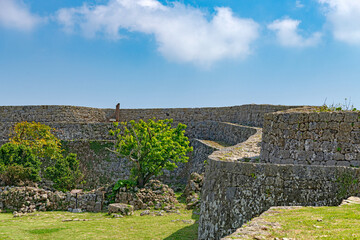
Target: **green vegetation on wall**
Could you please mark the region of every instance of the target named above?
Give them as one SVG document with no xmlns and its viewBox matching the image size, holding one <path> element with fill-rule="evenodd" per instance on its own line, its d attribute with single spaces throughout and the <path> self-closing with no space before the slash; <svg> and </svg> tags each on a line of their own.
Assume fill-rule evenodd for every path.
<svg viewBox="0 0 360 240">
<path fill-rule="evenodd" d="M 347 196 L 351 191 L 351 189 L 359 183 L 359 179 L 357 179 L 352 175 L 348 173 L 344 173 L 339 177 L 338 177 L 336 181 L 339 184 L 338 195 L 341 198 L 349 197 Z"/>
<path fill-rule="evenodd" d="M 91 141 L 89 142 L 90 146 L 90 149 L 93 150 L 95 154 L 100 155 L 106 153 L 110 153 L 108 149 L 112 149 L 114 145 L 115 144 L 107 141 Z"/>
</svg>

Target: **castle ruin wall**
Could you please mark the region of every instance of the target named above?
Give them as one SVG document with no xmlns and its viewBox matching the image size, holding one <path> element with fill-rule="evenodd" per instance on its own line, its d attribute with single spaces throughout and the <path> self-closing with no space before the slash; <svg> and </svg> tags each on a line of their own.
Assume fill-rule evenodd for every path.
<svg viewBox="0 0 360 240">
<path fill-rule="evenodd" d="M 360 169 L 347 167 L 325 166 L 290 165 L 236 162 L 228 162 L 209 158 L 205 174 L 205 180 L 202 191 L 202 199 L 199 226 L 198 239 L 219 239 L 233 232 L 249 220 L 267 210 L 272 206 L 335 206 L 340 204 L 343 199 L 359 194 Z"/>
<path fill-rule="evenodd" d="M 310 109 L 305 111 L 297 111 L 293 112 L 294 110 L 266 114 L 264 123 L 262 147 L 261 152 L 261 158 L 262 162 L 292 164 L 318 165 L 337 166 L 345 166 L 360 167 L 360 113 L 347 111 L 339 112 L 318 112 L 314 109 Z"/>
<path fill-rule="evenodd" d="M 350 196 L 360 195 L 360 184 L 359 153 L 360 139 L 359 135 L 360 117 L 359 112 L 318 112 L 318 108 L 310 108 L 292 109 L 280 112 L 265 114 L 259 163 L 245 162 L 246 158 L 231 158 L 231 147 L 227 152 L 220 150 L 209 156 L 208 163 L 205 173 L 199 224 L 199 239 L 219 239 L 233 232 L 245 223 L 273 206 L 336 206 L 344 199 Z"/>
</svg>

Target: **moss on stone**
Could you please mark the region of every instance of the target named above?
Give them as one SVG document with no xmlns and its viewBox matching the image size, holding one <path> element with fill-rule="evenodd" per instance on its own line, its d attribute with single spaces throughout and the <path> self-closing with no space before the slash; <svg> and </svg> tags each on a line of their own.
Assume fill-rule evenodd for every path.
<svg viewBox="0 0 360 240">
<path fill-rule="evenodd" d="M 114 144 L 110 142 L 100 141 L 91 141 L 89 142 L 90 146 L 90 149 L 94 151 L 95 153 L 95 154 L 99 155 L 110 152 L 106 149 L 108 148 L 112 148 L 114 145 Z"/>
</svg>

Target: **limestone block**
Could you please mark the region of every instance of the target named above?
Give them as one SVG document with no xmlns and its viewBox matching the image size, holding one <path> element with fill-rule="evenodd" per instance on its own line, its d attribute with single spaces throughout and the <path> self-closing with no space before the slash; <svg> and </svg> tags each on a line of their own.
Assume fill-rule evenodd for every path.
<svg viewBox="0 0 360 240">
<path fill-rule="evenodd" d="M 351 135 L 351 139 L 353 140 L 354 144 L 360 144 L 360 131 L 358 130 L 354 130 L 356 131 L 352 131 L 350 135 Z"/>
<path fill-rule="evenodd" d="M 341 112 L 333 112 L 335 113 L 331 113 L 331 121 L 337 122 L 341 122 L 345 120 L 344 119 L 345 115 Z"/>
<path fill-rule="evenodd" d="M 350 161 L 355 160 L 357 156 L 357 153 L 351 152 L 353 153 L 346 153 L 345 156 L 345 160 Z"/>
<path fill-rule="evenodd" d="M 352 129 L 352 123 L 346 122 L 341 122 L 339 125 L 339 130 L 343 132 L 350 132 Z"/>
<path fill-rule="evenodd" d="M 331 121 L 333 122 L 329 122 L 328 124 L 328 128 L 332 130 L 337 130 L 338 132 L 339 128 L 339 122 Z"/>
<path fill-rule="evenodd" d="M 327 112 L 320 112 L 319 115 L 319 121 L 323 122 L 327 123 L 325 122 L 330 122 L 331 120 L 331 114 L 330 114 Z"/>
<path fill-rule="evenodd" d="M 108 212 L 109 214 L 116 213 L 120 213 L 122 215 L 133 215 L 134 209 L 135 208 L 131 205 L 120 203 L 115 203 L 113 204 L 109 204 L 108 208 Z"/>
<path fill-rule="evenodd" d="M 96 202 L 93 210 L 95 212 L 101 212 L 102 208 L 102 203 L 100 202 Z"/>
<path fill-rule="evenodd" d="M 318 112 L 313 112 L 309 113 L 309 121 L 312 122 L 319 122 L 320 118 L 320 116 Z"/>
<path fill-rule="evenodd" d="M 339 161 L 345 160 L 345 155 L 340 153 L 341 152 L 336 152 L 334 155 L 334 160 Z"/>
<path fill-rule="evenodd" d="M 337 161 L 336 164 L 338 166 L 343 166 L 350 167 L 350 162 L 348 161 Z"/>
<path fill-rule="evenodd" d="M 359 113 L 357 112 L 348 112 L 345 114 L 344 121 L 344 122 L 353 123 L 353 122 L 357 122 L 359 118 Z"/>
</svg>

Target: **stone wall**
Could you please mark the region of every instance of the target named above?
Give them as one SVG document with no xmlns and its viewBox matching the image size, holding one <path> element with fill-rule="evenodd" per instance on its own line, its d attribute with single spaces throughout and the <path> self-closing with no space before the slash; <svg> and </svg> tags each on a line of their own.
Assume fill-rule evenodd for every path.
<svg viewBox="0 0 360 240">
<path fill-rule="evenodd" d="M 72 122 L 71 123 L 59 122 L 50 122 L 45 124 L 57 130 L 53 133 L 60 139 L 69 141 L 70 140 L 112 140 L 115 138 L 109 135 L 109 130 L 113 128 L 113 123 L 90 123 L 80 122 L 76 123 Z M 0 140 L 8 140 L 11 130 L 16 123 L 12 122 L 0 122 Z"/>
<path fill-rule="evenodd" d="M 249 127 L 240 125 L 223 122 L 209 121 L 204 121 L 202 122 L 193 122 L 188 124 L 186 131 L 186 135 L 191 139 L 201 139 L 205 140 L 218 141 L 223 143 L 226 145 L 234 145 L 247 139 L 257 131 Z"/>
<path fill-rule="evenodd" d="M 113 183 L 120 179 L 127 179 L 130 174 L 131 164 L 128 160 L 119 158 L 113 153 L 107 150 L 108 148 L 112 149 L 114 142 L 110 141 L 99 141 L 95 140 L 91 141 L 83 140 L 76 140 L 74 141 L 63 141 L 62 144 L 63 148 L 66 150 L 65 154 L 75 152 L 80 163 L 80 168 L 83 173 L 85 177 L 85 184 L 80 187 L 88 190 L 93 189 L 109 184 Z"/>
<path fill-rule="evenodd" d="M 207 158 L 215 149 L 203 143 L 196 138 L 211 140 L 216 141 L 220 141 L 225 144 L 232 145 L 237 142 L 243 142 L 257 131 L 252 128 L 231 124 L 208 121 L 206 122 L 193 123 L 188 130 L 191 145 L 195 149 L 189 156 L 189 161 L 183 164 L 179 164 L 178 168 L 171 172 L 165 171 L 165 175 L 160 178 L 166 183 L 171 184 L 178 183 L 185 184 L 189 175 L 193 172 L 204 173 L 204 162 Z M 125 159 L 120 159 L 114 154 L 106 149 L 113 147 L 113 141 L 91 140 L 73 140 L 71 141 L 63 140 L 63 147 L 69 152 L 73 152 L 77 153 L 81 168 L 85 175 L 86 184 L 83 186 L 87 189 L 99 187 L 107 183 L 111 183 L 121 179 L 125 179 L 129 177 L 130 173 L 131 163 Z"/>
<path fill-rule="evenodd" d="M 55 133 L 62 141 L 62 145 L 67 153 L 73 152 L 77 154 L 80 161 L 80 166 L 85 176 L 86 183 L 82 187 L 86 189 L 91 189 L 99 187 L 107 183 L 112 183 L 120 179 L 126 179 L 130 176 L 131 163 L 125 159 L 120 159 L 114 154 L 106 149 L 113 148 L 114 137 L 109 136 L 108 131 L 114 126 L 110 123 L 46 123 L 50 126 L 56 129 Z M 203 122 L 194 122 L 189 124 L 186 133 L 195 151 L 190 154 L 188 163 L 180 164 L 178 168 L 171 172 L 166 171 L 162 179 L 166 183 L 171 184 L 178 183 L 185 184 L 189 175 L 193 172 L 204 173 L 204 162 L 214 149 L 196 139 L 203 139 L 222 142 L 223 144 L 232 145 L 244 141 L 254 134 L 255 130 L 251 128 L 234 124 L 222 123 L 211 121 L 205 121 Z M 9 129 L 14 123 L 0 123 L 0 133 L 7 138 L 0 140 L 0 145 L 6 142 L 9 134 Z"/>
<path fill-rule="evenodd" d="M 204 121 L 202 122 L 192 122 L 187 124 L 186 135 L 191 139 L 196 138 L 217 141 L 221 141 L 229 145 L 233 145 L 246 139 L 253 134 L 253 130 L 244 126 L 212 121 Z M 57 122 L 53 123 L 45 123 L 56 130 L 54 133 L 59 139 L 68 141 L 73 140 L 114 140 L 115 138 L 109 135 L 109 130 L 114 128 L 112 123 L 64 123 Z M 0 140 L 8 140 L 12 127 L 17 123 L 11 122 L 0 122 Z M 174 123 L 173 126 L 177 126 Z"/>
<path fill-rule="evenodd" d="M 259 105 L 252 104 L 246 105 L 227 107 L 190 108 L 144 109 L 120 109 L 120 121 L 147 119 L 155 117 L 159 119 L 173 118 L 175 122 L 180 122 L 187 123 L 197 121 L 204 121 L 209 120 L 223 122 L 229 122 L 240 123 L 248 125 L 261 126 L 263 121 L 263 116 L 265 113 L 279 111 L 300 106 L 265 105 Z M 18 122 L 25 121 L 48 122 L 105 122 L 115 118 L 115 109 L 104 109 L 72 106 L 50 105 L 41 105 L 37 106 L 0 106 L 0 122 Z"/>
<path fill-rule="evenodd" d="M 114 138 L 108 135 L 108 131 L 114 126 L 108 120 L 114 117 L 115 109 L 99 109 L 82 107 L 62 106 L 6 106 L 0 108 L 0 145 L 8 140 L 11 128 L 19 121 L 36 121 L 44 123 L 56 129 L 55 135 L 61 139 L 68 152 L 77 153 L 81 168 L 84 172 L 86 183 L 83 187 L 87 189 L 95 188 L 107 183 L 111 183 L 119 179 L 123 179 L 129 176 L 130 163 L 126 160 L 118 158 L 113 154 L 105 150 L 107 146 L 112 145 Z M 225 145 L 234 145 L 247 139 L 253 134 L 255 130 L 242 126 L 221 122 L 222 121 L 262 126 L 264 113 L 293 108 L 293 106 L 253 105 L 240 106 L 217 108 L 188 108 L 166 109 L 120 109 L 120 121 L 146 119 L 154 117 L 159 118 L 173 118 L 175 123 L 182 122 L 188 125 L 186 132 L 194 149 L 187 164 L 182 164 L 173 172 L 165 172 L 163 180 L 168 183 L 185 183 L 191 172 L 204 172 L 204 162 L 214 149 L 195 139 L 218 141 Z"/>
<path fill-rule="evenodd" d="M 27 213 L 37 211 L 59 210 L 66 211 L 70 208 L 73 209 L 76 207 L 76 195 L 69 192 L 65 193 L 57 191 L 50 191 L 34 187 L 0 187 L 0 210 L 6 210 L 15 211 L 23 213 Z M 94 212 L 99 212 L 103 210 L 105 202 L 105 192 L 103 189 L 100 189 L 89 192 L 78 193 L 78 208 L 79 208 L 85 211 Z"/>
<path fill-rule="evenodd" d="M 266 114 L 263 131 L 263 139 L 261 153 L 261 160 L 264 162 L 294 164 L 351 166 L 360 167 L 360 112 L 316 112 L 316 109 L 298 110 L 294 109 L 287 111 Z"/>
<path fill-rule="evenodd" d="M 200 174 L 205 172 L 205 167 L 206 163 L 205 162 L 210 154 L 219 149 L 215 147 L 210 145 L 205 141 L 200 140 L 196 139 L 192 139 L 189 144 L 193 147 L 194 151 L 189 154 L 189 159 L 187 163 L 179 163 L 177 168 L 173 171 L 164 170 L 164 175 L 160 176 L 160 180 L 167 184 L 173 185 L 174 184 L 181 184 L 185 185 L 187 182 L 191 173 L 195 172 Z"/>
<path fill-rule="evenodd" d="M 263 122 L 263 117 L 265 113 L 274 112 L 294 108 L 299 106 L 266 105 L 265 105 L 248 104 L 246 105 L 227 107 L 190 108 L 175 108 L 153 109 L 120 109 L 120 121 L 138 120 L 143 119 L 144 120 L 155 117 L 159 119 L 167 119 L 172 118 L 176 122 L 181 122 L 187 124 L 199 121 L 208 121 L 208 120 L 220 122 L 229 122 L 242 124 L 252 126 L 262 126 Z M 114 109 L 103 109 L 108 119 L 115 118 L 115 113 Z"/>
<path fill-rule="evenodd" d="M 68 106 L 54 105 L 43 105 L 41 106 L 0 106 L 0 122 L 20 122 L 24 121 L 47 122 L 102 122 L 107 121 L 106 114 L 102 109 L 85 107 Z"/>
<path fill-rule="evenodd" d="M 312 166 L 298 165 L 285 165 L 237 162 L 228 162 L 211 159 L 209 159 L 205 175 L 205 180 L 202 192 L 202 200 L 199 224 L 199 239 L 218 239 L 233 232 L 244 223 L 265 211 L 272 206 L 293 206 L 297 205 L 306 206 L 334 206 L 340 204 L 342 199 L 349 197 L 351 195 L 359 194 L 360 169 L 344 167 Z"/>
</svg>

